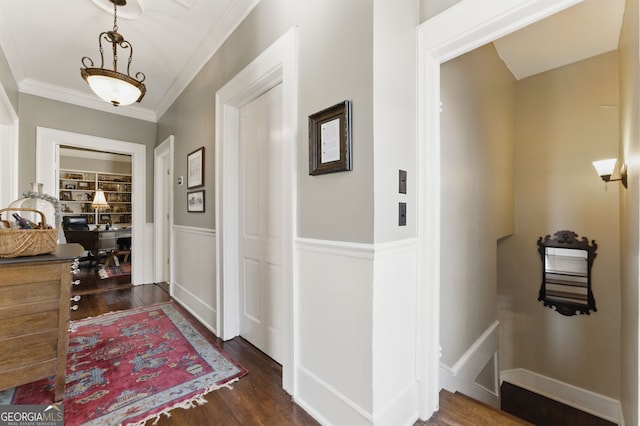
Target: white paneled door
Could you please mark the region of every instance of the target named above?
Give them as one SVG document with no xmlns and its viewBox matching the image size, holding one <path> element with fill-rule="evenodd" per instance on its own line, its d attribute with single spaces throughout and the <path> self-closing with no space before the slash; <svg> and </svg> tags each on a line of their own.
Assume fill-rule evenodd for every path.
<svg viewBox="0 0 640 426">
<path fill-rule="evenodd" d="M 282 165 L 282 86 L 279 84 L 240 109 L 239 219 L 240 299 L 240 335 L 281 364 L 283 355 L 283 325 L 284 301 L 282 275 L 282 203 L 281 194 L 284 189 Z"/>
</svg>

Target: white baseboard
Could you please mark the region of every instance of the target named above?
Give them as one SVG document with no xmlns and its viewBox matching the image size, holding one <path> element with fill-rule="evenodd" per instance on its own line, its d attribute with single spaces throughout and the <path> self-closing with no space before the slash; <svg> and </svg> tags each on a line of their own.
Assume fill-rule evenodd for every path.
<svg viewBox="0 0 640 426">
<path fill-rule="evenodd" d="M 372 415 L 339 391 L 311 372 L 303 367 L 298 367 L 298 379 L 299 395 L 295 397 L 295 402 L 305 409 L 310 415 L 323 425 L 346 424 L 353 426 L 369 426 L 373 424 L 373 419 Z"/>
<path fill-rule="evenodd" d="M 558 380 L 521 368 L 516 369 L 501 371 L 501 382 L 505 381 L 556 401 L 620 425 L 624 424 L 620 402 L 614 399 Z"/>
</svg>

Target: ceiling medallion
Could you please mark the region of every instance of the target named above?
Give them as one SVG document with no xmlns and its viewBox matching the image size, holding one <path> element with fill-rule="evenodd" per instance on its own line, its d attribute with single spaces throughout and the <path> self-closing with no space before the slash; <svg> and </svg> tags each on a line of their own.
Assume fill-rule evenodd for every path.
<svg viewBox="0 0 640 426">
<path fill-rule="evenodd" d="M 133 46 L 118 32 L 117 19 L 117 6 L 126 6 L 126 0 L 108 0 L 114 4 L 114 19 L 113 30 L 100 33 L 99 37 L 100 67 L 96 68 L 91 58 L 84 56 L 82 62 L 81 75 L 96 95 L 102 99 L 116 106 L 127 105 L 141 101 L 147 91 L 143 82 L 146 77 L 142 72 L 137 72 L 134 79 L 130 74 L 130 69 L 133 53 Z M 117 51 L 118 47 L 130 50 L 126 74 L 118 72 L 118 56 Z M 104 52 L 102 44 L 103 40 L 111 44 L 113 53 L 113 69 L 104 68 Z"/>
</svg>

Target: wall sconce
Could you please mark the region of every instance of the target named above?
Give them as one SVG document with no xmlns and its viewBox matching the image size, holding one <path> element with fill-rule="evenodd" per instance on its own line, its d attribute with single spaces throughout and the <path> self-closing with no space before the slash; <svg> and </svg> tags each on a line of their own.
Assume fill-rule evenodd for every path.
<svg viewBox="0 0 640 426">
<path fill-rule="evenodd" d="M 610 179 L 614 171 L 617 160 L 615 157 L 611 159 L 607 159 L 592 162 L 598 174 L 604 182 L 621 181 L 622 185 L 627 189 L 627 174 L 626 165 L 623 164 L 620 170 L 620 177 L 616 179 Z"/>
</svg>

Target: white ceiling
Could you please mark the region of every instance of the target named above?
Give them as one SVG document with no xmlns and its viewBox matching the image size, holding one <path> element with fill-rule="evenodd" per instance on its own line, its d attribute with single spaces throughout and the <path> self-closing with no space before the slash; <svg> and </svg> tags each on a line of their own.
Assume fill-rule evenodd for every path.
<svg viewBox="0 0 640 426">
<path fill-rule="evenodd" d="M 118 8 L 118 30 L 133 47 L 133 59 L 131 65 L 131 76 L 142 71 L 146 76 L 147 93 L 141 102 L 127 107 L 114 107 L 98 99 L 80 76 L 81 60 L 86 55 L 99 67 L 98 34 L 113 29 L 113 4 L 107 0 L 84 0 L 66 1 L 44 0 L 0 0 L 0 44 L 6 55 L 12 72 L 18 83 L 20 91 L 151 121 L 155 121 L 172 103 L 201 68 L 260 0 L 128 0 L 128 5 Z M 126 54 L 121 53 L 118 70 L 126 72 Z M 105 50 L 105 68 L 111 61 L 110 46 L 103 43 Z"/>
<path fill-rule="evenodd" d="M 128 0 L 128 5 L 118 8 L 118 30 L 133 46 L 132 76 L 141 70 L 146 76 L 147 93 L 141 103 L 117 108 L 97 98 L 80 76 L 81 60 L 86 55 L 99 64 L 98 33 L 113 29 L 113 5 L 107 0 L 84 0 L 66 1 L 44 0 L 0 0 L 0 43 L 21 91 L 97 109 L 152 121 L 161 116 L 213 54 L 260 0 Z M 580 4 L 494 42 L 500 56 L 518 80 L 525 77 L 616 49 L 624 10 L 624 0 L 585 0 Z M 105 54 L 105 62 L 111 61 L 110 55 Z"/>
<path fill-rule="evenodd" d="M 497 52 L 517 80 L 598 55 L 613 50 L 617 50 L 624 9 L 625 0 L 585 0 L 579 4 L 500 39 L 494 42 Z"/>
</svg>

